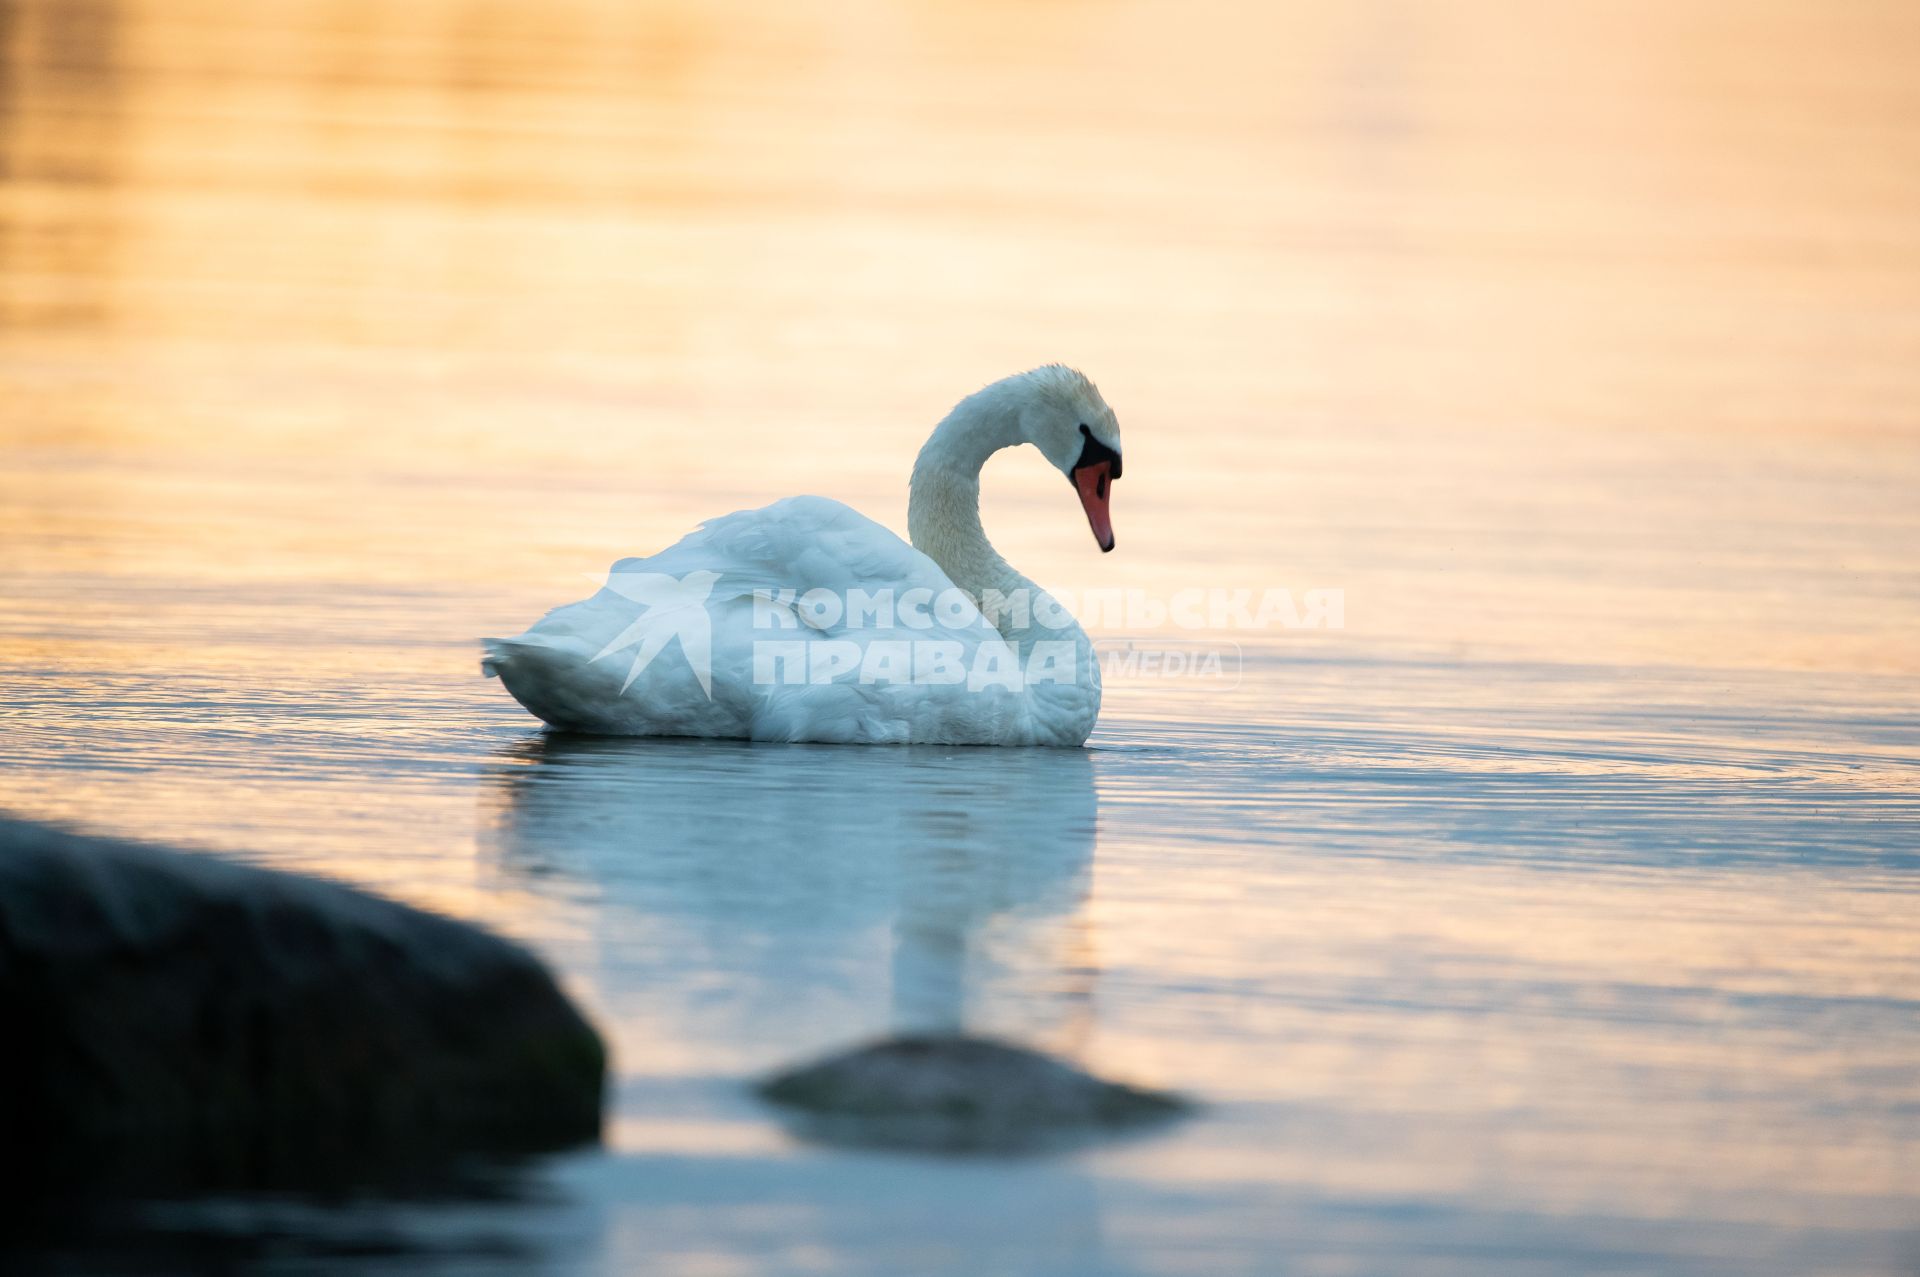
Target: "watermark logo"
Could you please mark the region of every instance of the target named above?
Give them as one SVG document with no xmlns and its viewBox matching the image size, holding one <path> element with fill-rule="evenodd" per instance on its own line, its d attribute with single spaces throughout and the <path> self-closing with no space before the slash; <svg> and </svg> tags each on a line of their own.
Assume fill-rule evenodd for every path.
<svg viewBox="0 0 1920 1277">
<path fill-rule="evenodd" d="M 681 577 L 646 572 L 615 572 L 608 578 L 607 587 L 623 597 L 640 604 L 644 611 L 591 659 L 594 663 L 632 647 L 636 650 L 621 690 L 623 694 L 669 643 L 677 639 L 685 659 L 709 700 L 712 696 L 712 625 L 706 602 L 721 574 L 705 570 L 690 572 Z"/>
<path fill-rule="evenodd" d="M 957 588 L 880 589 L 757 589 L 726 596 L 750 601 L 752 683 L 758 687 L 826 684 L 964 686 L 972 691 L 1079 682 L 1091 660 L 1108 679 L 1198 682 L 1226 689 L 1239 685 L 1243 650 L 1218 632 L 1344 628 L 1345 592 L 1335 589 L 1190 589 L 1159 597 L 1140 590 L 1095 590 L 1076 595 L 1035 590 L 986 591 L 977 597 Z M 595 663 L 632 651 L 622 693 L 675 641 L 707 697 L 712 698 L 713 634 L 709 600 L 721 574 L 699 570 L 679 576 L 616 570 L 606 588 L 640 606 L 640 614 L 592 658 Z M 1075 610 L 1088 627 L 1132 630 L 1133 637 L 1103 637 L 1090 643 L 1076 624 Z M 1006 643 L 975 639 L 982 626 L 1011 636 Z M 1151 631 L 1208 631 L 1208 637 L 1163 637 Z"/>
<path fill-rule="evenodd" d="M 974 693 L 996 688 L 1017 692 L 1030 684 L 1075 684 L 1080 666 L 1078 645 L 1071 640 L 1053 639 L 1020 643 L 983 642 L 969 645 L 958 640 L 874 638 L 862 641 L 846 638 L 764 640 L 753 643 L 753 680 L 756 685 L 807 685 L 849 681 L 864 685 L 964 686 Z"/>
<path fill-rule="evenodd" d="M 1135 680 L 1165 682 L 1180 681 L 1205 683 L 1228 691 L 1239 685 L 1244 657 L 1240 645 L 1232 641 L 1191 639 L 1105 638 L 1094 641 L 1093 648 L 1105 681 Z"/>
</svg>

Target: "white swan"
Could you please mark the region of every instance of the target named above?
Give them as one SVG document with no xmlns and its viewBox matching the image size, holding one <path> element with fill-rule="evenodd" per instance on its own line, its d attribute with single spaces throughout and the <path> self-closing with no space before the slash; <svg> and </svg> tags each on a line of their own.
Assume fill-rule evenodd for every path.
<svg viewBox="0 0 1920 1277">
<path fill-rule="evenodd" d="M 558 728 L 604 734 L 718 737 L 779 741 L 1080 746 L 1094 727 L 1102 695 L 1096 658 L 1085 632 L 1048 596 L 992 550 L 979 520 L 979 469 L 1001 448 L 1031 442 L 1074 484 L 1102 551 L 1113 549 L 1108 492 L 1121 470 L 1118 421 L 1091 381 L 1072 369 L 1053 364 L 1001 380 L 966 398 L 935 428 L 912 470 L 908 523 L 912 546 L 840 502 L 804 495 L 715 519 L 655 556 L 616 562 L 606 587 L 582 602 L 555 609 L 520 637 L 485 640 L 483 666 L 529 711 Z"/>
</svg>

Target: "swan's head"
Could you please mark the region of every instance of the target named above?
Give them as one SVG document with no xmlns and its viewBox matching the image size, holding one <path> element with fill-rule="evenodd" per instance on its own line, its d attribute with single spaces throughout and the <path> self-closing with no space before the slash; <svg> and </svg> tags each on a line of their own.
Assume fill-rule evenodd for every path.
<svg viewBox="0 0 1920 1277">
<path fill-rule="evenodd" d="M 1081 373 L 1061 365 L 1049 365 L 1021 375 L 1020 431 L 1071 481 L 1086 512 L 1093 533 L 1103 552 L 1111 551 L 1115 544 L 1110 513 L 1111 484 L 1121 476 L 1121 440 L 1117 418 L 1094 384 Z"/>
</svg>

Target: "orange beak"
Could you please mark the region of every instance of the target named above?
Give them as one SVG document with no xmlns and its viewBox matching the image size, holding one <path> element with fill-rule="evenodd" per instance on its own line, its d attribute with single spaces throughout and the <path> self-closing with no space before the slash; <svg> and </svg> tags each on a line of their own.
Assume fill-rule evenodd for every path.
<svg viewBox="0 0 1920 1277">
<path fill-rule="evenodd" d="M 1072 473 L 1072 479 L 1088 518 L 1091 529 L 1102 551 L 1111 552 L 1115 545 L 1109 503 L 1112 474 L 1112 462 L 1103 459 L 1076 468 Z"/>
</svg>

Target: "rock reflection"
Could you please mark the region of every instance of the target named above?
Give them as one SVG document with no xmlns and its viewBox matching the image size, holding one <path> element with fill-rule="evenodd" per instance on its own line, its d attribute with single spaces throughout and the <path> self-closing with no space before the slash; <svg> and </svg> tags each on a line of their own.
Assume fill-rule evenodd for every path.
<svg viewBox="0 0 1920 1277">
<path fill-rule="evenodd" d="M 591 969 L 624 1032 L 644 1033 L 644 1055 L 658 1061 L 669 1043 L 750 1068 L 882 1030 L 990 1032 L 1070 1053 L 1087 1030 L 1097 967 L 1085 919 L 1097 813 L 1093 760 L 1082 751 L 843 747 L 545 736 L 508 749 L 498 758 L 487 792 L 481 855 L 535 891 L 594 896 Z"/>
</svg>

